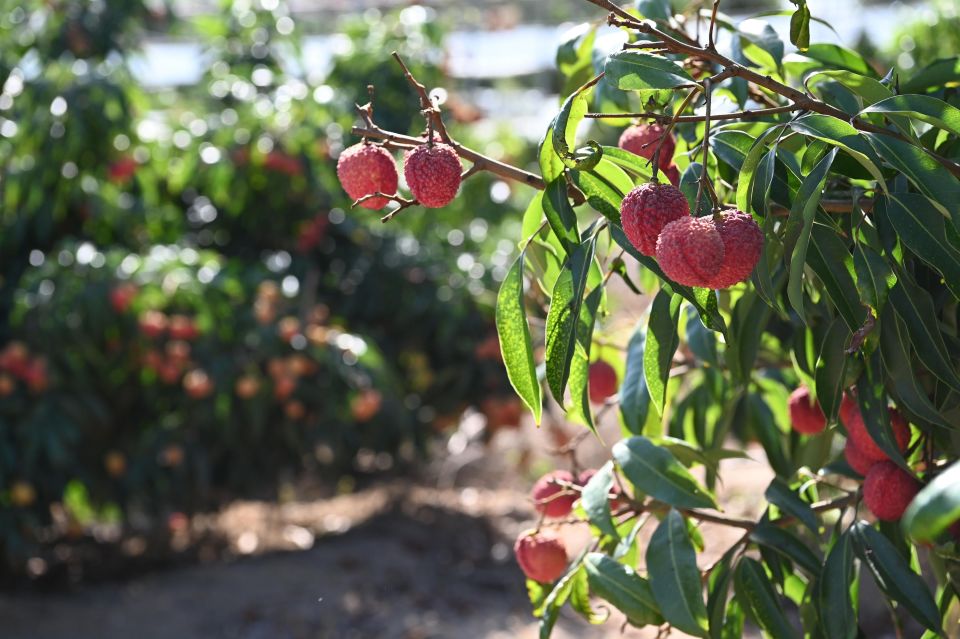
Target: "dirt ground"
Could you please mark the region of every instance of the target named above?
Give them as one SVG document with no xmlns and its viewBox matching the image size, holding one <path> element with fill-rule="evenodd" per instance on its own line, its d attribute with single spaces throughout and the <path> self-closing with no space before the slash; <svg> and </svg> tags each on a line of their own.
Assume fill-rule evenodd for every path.
<svg viewBox="0 0 960 639">
<path fill-rule="evenodd" d="M 477 431 L 468 422 L 414 481 L 396 479 L 356 492 L 327 499 L 303 499 L 289 503 L 241 502 L 192 523 L 219 533 L 236 558 L 143 573 L 121 582 L 79 586 L 65 592 L 0 594 L 0 636 L 4 639 L 201 639 L 356 639 L 524 638 L 537 636 L 537 623 L 531 616 L 522 576 L 513 559 L 512 543 L 518 533 L 536 522 L 526 494 L 533 477 L 554 462 L 544 456 L 553 441 L 547 428 L 502 432 L 487 446 L 471 435 Z M 722 487 L 723 501 L 731 514 L 755 515 L 762 504 L 755 498 L 770 479 L 763 463 L 746 460 L 729 460 L 740 467 L 727 474 L 736 482 Z M 604 626 L 590 626 L 573 613 L 565 613 L 552 636 L 559 638 L 655 637 L 655 629 L 625 629 L 616 613 Z M 735 540 L 737 533 L 716 527 L 703 531 L 709 547 L 702 559 L 707 564 Z M 605 460 L 604 448 L 592 439 L 580 446 L 579 460 L 588 467 Z M 582 525 L 562 529 L 572 556 L 589 539 Z M 617 424 L 611 421 L 603 427 L 606 442 L 617 441 Z"/>
</svg>

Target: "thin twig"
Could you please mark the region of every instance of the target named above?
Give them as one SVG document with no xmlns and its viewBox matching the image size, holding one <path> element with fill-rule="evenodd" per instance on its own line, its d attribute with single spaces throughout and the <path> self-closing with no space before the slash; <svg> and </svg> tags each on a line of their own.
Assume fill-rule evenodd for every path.
<svg viewBox="0 0 960 639">
<path fill-rule="evenodd" d="M 694 97 L 701 89 L 700 85 L 695 85 L 688 93 L 676 110 L 673 117 L 667 125 L 662 134 L 657 147 L 650 161 L 652 165 L 652 178 L 656 181 L 659 168 L 659 161 L 661 150 L 665 142 L 670 136 L 679 116 L 687 108 Z"/>
<path fill-rule="evenodd" d="M 715 36 L 717 16 L 720 3 L 720 0 L 714 0 L 713 5 L 710 24 L 709 23 L 708 42 L 707 48 L 712 51 L 716 51 L 715 42 Z"/>
<path fill-rule="evenodd" d="M 720 121 L 750 119 L 801 110 L 799 106 L 791 104 L 767 109 L 746 110 L 728 113 L 713 114 L 710 118 L 714 121 Z M 648 112 L 626 113 L 587 113 L 584 117 L 594 119 L 626 119 L 624 118 L 654 120 L 662 123 L 671 121 L 672 115 Z M 690 115 L 677 118 L 678 123 L 696 123 L 705 121 L 705 115 Z"/>
</svg>

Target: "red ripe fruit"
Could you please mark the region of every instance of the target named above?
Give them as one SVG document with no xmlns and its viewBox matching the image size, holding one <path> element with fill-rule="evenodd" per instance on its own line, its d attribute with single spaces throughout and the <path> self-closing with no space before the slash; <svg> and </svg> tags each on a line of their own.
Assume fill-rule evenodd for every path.
<svg viewBox="0 0 960 639">
<path fill-rule="evenodd" d="M 919 482 L 892 461 L 883 461 L 875 464 L 871 467 L 866 476 L 863 487 L 864 503 L 874 516 L 883 521 L 895 521 L 899 520 L 908 506 L 920 490 L 921 486 Z"/>
<path fill-rule="evenodd" d="M 526 531 L 520 535 L 515 544 L 514 551 L 518 563 L 527 578 L 542 583 L 550 583 L 561 577 L 565 572 L 568 560 L 566 550 L 562 542 L 558 539 L 540 534 L 534 531 Z"/>
<path fill-rule="evenodd" d="M 849 424 L 855 419 L 861 415 L 855 391 L 844 391 L 839 412 L 839 419 L 849 431 Z"/>
<path fill-rule="evenodd" d="M 620 209 L 622 227 L 629 240 L 643 255 L 655 256 L 658 237 L 666 225 L 676 220 L 690 216 L 689 205 L 684 195 L 674 186 L 656 183 L 647 183 L 633 189 L 623 199 Z"/>
<path fill-rule="evenodd" d="M 849 421 L 846 425 L 849 437 L 867 458 L 877 461 L 887 460 L 888 456 L 872 438 L 866 428 L 863 418 L 859 411 L 851 415 Z M 908 424 L 898 411 L 890 408 L 889 413 L 891 427 L 900 451 L 905 451 L 909 443 L 910 437 L 910 430 Z"/>
<path fill-rule="evenodd" d="M 358 143 L 343 151 L 338 159 L 337 168 L 338 178 L 343 188 L 352 199 L 357 200 L 378 192 L 387 195 L 395 195 L 398 184 L 398 172 L 393 158 L 387 150 L 382 147 L 366 143 Z M 390 201 L 384 197 L 374 197 L 361 202 L 358 206 L 374 210 L 382 209 Z"/>
<path fill-rule="evenodd" d="M 720 213 L 714 223 L 724 245 L 724 258 L 719 270 L 710 282 L 709 287 L 715 289 L 725 288 L 749 278 L 760 257 L 764 241 L 764 236 L 759 226 L 749 214 L 734 209 L 730 209 Z"/>
<path fill-rule="evenodd" d="M 848 439 L 845 444 L 844 453 L 845 458 L 848 464 L 851 468 L 862 476 L 866 476 L 869 471 L 878 461 L 866 456 L 852 440 Z"/>
<path fill-rule="evenodd" d="M 618 147 L 651 161 L 666 128 L 659 124 L 638 124 L 629 127 L 623 131 L 618 143 Z M 672 135 L 664 141 L 661 149 L 658 163 L 660 169 L 664 170 L 671 164 L 675 149 L 675 142 Z"/>
<path fill-rule="evenodd" d="M 422 144 L 408 151 L 404 158 L 404 175 L 411 192 L 420 204 L 428 208 L 439 208 L 447 205 L 456 195 L 461 182 L 462 168 L 459 157 L 452 146 L 442 143 Z"/>
<path fill-rule="evenodd" d="M 616 371 L 610 364 L 602 360 L 598 360 L 589 366 L 589 398 L 591 402 L 599 404 L 605 402 L 606 399 L 616 394 L 618 387 L 618 380 Z"/>
<path fill-rule="evenodd" d="M 122 313 L 126 311 L 136 296 L 138 291 L 137 286 L 129 282 L 125 282 L 117 286 L 111 290 L 109 295 L 110 303 L 115 312 Z"/>
<path fill-rule="evenodd" d="M 672 164 L 667 167 L 662 169 L 663 173 L 674 187 L 678 187 L 679 185 L 681 175 L 677 166 Z"/>
<path fill-rule="evenodd" d="M 708 217 L 683 217 L 666 225 L 661 232 L 656 244 L 656 254 L 660 267 L 669 278 L 682 285 L 701 287 L 708 287 L 720 268 L 724 258 L 724 245 L 712 219 Z"/>
<path fill-rule="evenodd" d="M 547 517 L 560 518 L 567 516 L 571 511 L 574 503 L 579 495 L 567 487 L 561 486 L 559 482 L 574 484 L 575 480 L 570 472 L 563 470 L 557 470 L 542 476 L 534 485 L 531 492 L 531 496 L 535 503 L 536 510 Z"/>
<path fill-rule="evenodd" d="M 791 393 L 788 402 L 789 412 L 793 429 L 801 434 L 816 434 L 822 432 L 826 426 L 826 418 L 818 402 L 813 399 L 808 388 L 804 386 L 800 386 Z"/>
</svg>

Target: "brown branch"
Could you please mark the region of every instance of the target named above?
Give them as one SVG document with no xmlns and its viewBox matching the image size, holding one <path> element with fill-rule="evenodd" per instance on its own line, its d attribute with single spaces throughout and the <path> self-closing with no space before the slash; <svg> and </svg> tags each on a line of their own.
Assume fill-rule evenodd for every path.
<svg viewBox="0 0 960 639">
<path fill-rule="evenodd" d="M 715 114 L 710 117 L 714 121 L 720 121 L 750 119 L 783 113 L 802 110 L 799 106 L 792 104 L 768 109 L 745 110 L 736 112 Z M 668 122 L 673 118 L 668 115 L 648 112 L 628 113 L 591 113 L 584 114 L 586 118 L 596 119 L 617 118 L 627 118 L 648 119 L 660 122 Z M 676 122 L 685 123 L 702 122 L 706 120 L 705 115 L 691 115 L 678 117 Z"/>
<path fill-rule="evenodd" d="M 657 147 L 650 161 L 652 165 L 652 176 L 655 182 L 659 169 L 659 161 L 661 150 L 665 142 L 669 137 L 681 113 L 687 108 L 694 97 L 701 89 L 700 85 L 695 85 L 680 104 L 662 134 Z"/>
<path fill-rule="evenodd" d="M 429 130 L 431 125 L 439 134 L 443 142 L 450 144 L 454 144 L 449 135 L 443 122 L 440 109 L 435 106 L 430 98 L 425 86 L 417 80 L 397 52 L 395 51 L 391 54 L 401 67 L 406 78 L 414 88 L 419 97 L 421 106 L 421 112 L 428 121 L 428 130 L 427 145 L 433 144 L 433 138 Z"/>
</svg>

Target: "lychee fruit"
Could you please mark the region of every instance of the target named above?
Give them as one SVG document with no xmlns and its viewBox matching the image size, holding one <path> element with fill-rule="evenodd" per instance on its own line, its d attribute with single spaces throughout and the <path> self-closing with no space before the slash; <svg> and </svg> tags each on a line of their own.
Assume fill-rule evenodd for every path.
<svg viewBox="0 0 960 639">
<path fill-rule="evenodd" d="M 839 418 L 842 424 L 849 429 L 849 425 L 855 418 L 860 416 L 860 411 L 855 390 L 844 391 L 839 411 Z"/>
<path fill-rule="evenodd" d="M 257 376 L 251 375 L 244 375 L 237 380 L 235 384 L 235 392 L 238 397 L 242 399 L 250 399 L 256 395 L 260 389 L 260 382 Z"/>
<path fill-rule="evenodd" d="M 624 130 L 620 137 L 618 144 L 619 147 L 646 159 L 651 160 L 665 131 L 665 127 L 659 124 L 641 124 L 633 125 Z M 663 143 L 658 162 L 660 169 L 665 170 L 671 163 L 675 149 L 675 140 L 671 134 Z"/>
<path fill-rule="evenodd" d="M 563 470 L 558 470 L 544 475 L 537 480 L 532 489 L 531 494 L 536 510 L 547 517 L 560 518 L 569 515 L 575 502 L 579 496 L 577 492 L 568 487 L 561 485 L 561 482 L 567 484 L 576 484 L 575 479 L 570 472 Z"/>
<path fill-rule="evenodd" d="M 655 256 L 658 236 L 667 224 L 676 220 L 690 216 L 689 205 L 684 195 L 674 186 L 656 183 L 647 183 L 633 189 L 624 198 L 620 206 L 621 222 L 624 231 L 630 241 L 638 251 L 647 256 Z"/>
<path fill-rule="evenodd" d="M 589 384 L 589 398 L 591 402 L 598 404 L 604 403 L 610 397 L 616 394 L 618 389 L 618 380 L 616 371 L 610 364 L 602 360 L 598 360 L 590 365 L 588 370 Z"/>
<path fill-rule="evenodd" d="M 204 370 L 200 369 L 193 369 L 186 374 L 183 379 L 183 388 L 192 399 L 202 399 L 207 397 L 213 393 L 214 389 L 214 382 Z"/>
<path fill-rule="evenodd" d="M 852 440 L 847 439 L 844 449 L 844 455 L 848 465 L 855 471 L 864 477 L 877 461 L 866 456 Z"/>
<path fill-rule="evenodd" d="M 125 282 L 120 284 L 111 290 L 109 296 L 111 305 L 116 313 L 122 313 L 126 311 L 136 296 L 138 291 L 137 286 L 129 282 Z"/>
<path fill-rule="evenodd" d="M 387 150 L 380 146 L 362 142 L 349 147 L 342 152 L 337 162 L 337 173 L 339 181 L 346 192 L 352 199 L 357 200 L 378 192 L 387 195 L 395 195 L 398 185 L 398 172 L 393 158 Z M 372 197 L 360 203 L 361 207 L 374 210 L 382 209 L 390 200 L 384 197 Z"/>
<path fill-rule="evenodd" d="M 152 339 L 159 337 L 167 330 L 168 324 L 167 316 L 161 311 L 150 310 L 143 313 L 138 320 L 140 331 L 146 337 Z"/>
<path fill-rule="evenodd" d="M 518 538 L 514 546 L 515 555 L 518 563 L 527 578 L 542 583 L 550 583 L 560 578 L 565 572 L 568 560 L 566 550 L 561 540 L 531 530 L 523 532 Z"/>
<path fill-rule="evenodd" d="M 350 403 L 351 412 L 354 419 L 358 422 L 367 422 L 377 415 L 381 409 L 382 395 L 378 390 L 372 389 L 365 389 L 355 396 L 354 396 Z"/>
<path fill-rule="evenodd" d="M 421 205 L 428 208 L 438 208 L 446 206 L 456 195 L 461 182 L 462 164 L 453 146 L 441 143 L 420 145 L 406 152 L 404 159 L 404 176 L 410 191 Z"/>
<path fill-rule="evenodd" d="M 811 396 L 809 388 L 805 386 L 800 386 L 791 393 L 788 403 L 791 424 L 794 430 L 803 434 L 816 434 L 822 432 L 826 426 L 826 418 L 818 402 Z"/>
<path fill-rule="evenodd" d="M 662 169 L 663 174 L 667 177 L 668 181 L 675 187 L 679 186 L 681 175 L 679 170 L 677 166 L 673 164 L 667 167 Z"/>
<path fill-rule="evenodd" d="M 199 337 L 199 331 L 192 318 L 184 315 L 172 315 L 169 319 L 168 333 L 171 339 L 189 341 Z"/>
<path fill-rule="evenodd" d="M 709 288 L 718 289 L 726 288 L 749 278 L 760 257 L 764 241 L 763 232 L 751 215 L 735 209 L 730 209 L 720 213 L 715 219 L 715 225 L 724 245 L 724 258 L 718 272 L 710 281 Z"/>
<path fill-rule="evenodd" d="M 724 259 L 724 246 L 713 220 L 708 217 L 682 217 L 666 225 L 661 232 L 656 244 L 656 256 L 662 270 L 672 280 L 683 285 L 699 287 L 707 287 L 716 275 Z"/>
<path fill-rule="evenodd" d="M 908 473 L 891 461 L 882 461 L 873 465 L 866 475 L 863 487 L 864 503 L 874 516 L 883 521 L 895 521 L 900 519 L 904 512 L 921 488 L 921 484 Z"/>
<path fill-rule="evenodd" d="M 849 416 L 849 422 L 845 424 L 849 435 L 849 439 L 853 440 L 857 447 L 867 458 L 877 461 L 887 460 L 889 457 L 871 437 L 865 425 L 862 415 L 858 411 Z M 910 429 L 906 421 L 898 411 L 890 408 L 889 413 L 890 424 L 900 452 L 906 451 L 910 438 Z"/>
</svg>

